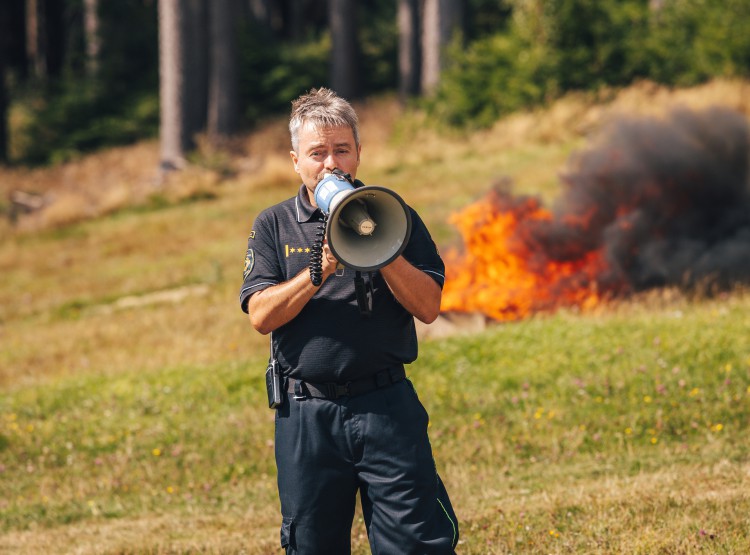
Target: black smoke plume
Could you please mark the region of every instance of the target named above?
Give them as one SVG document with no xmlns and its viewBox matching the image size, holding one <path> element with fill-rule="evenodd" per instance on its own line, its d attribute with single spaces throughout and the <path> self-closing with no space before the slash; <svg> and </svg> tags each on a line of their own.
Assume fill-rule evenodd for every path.
<svg viewBox="0 0 750 555">
<path fill-rule="evenodd" d="M 750 128 L 743 114 L 724 108 L 713 108 L 701 112 L 676 110 L 663 119 L 625 118 L 614 122 L 593 146 L 574 156 L 563 179 L 565 188 L 553 210 L 554 218 L 548 222 L 529 221 L 518 231 L 540 260 L 577 261 L 591 251 L 604 251 L 609 270 L 598 278 L 599 290 L 615 292 L 637 291 L 664 286 L 727 288 L 740 283 L 750 283 Z"/>
</svg>

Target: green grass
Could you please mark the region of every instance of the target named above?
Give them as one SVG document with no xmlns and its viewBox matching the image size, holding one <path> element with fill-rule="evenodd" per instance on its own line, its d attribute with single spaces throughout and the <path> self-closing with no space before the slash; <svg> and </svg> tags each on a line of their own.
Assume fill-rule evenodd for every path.
<svg viewBox="0 0 750 555">
<path fill-rule="evenodd" d="M 462 553 L 549 552 L 743 552 L 750 548 L 749 523 L 750 348 L 744 338 L 750 326 L 750 298 L 741 293 L 730 298 L 654 309 L 632 304 L 597 315 L 562 314 L 494 327 L 477 336 L 428 341 L 409 373 L 431 415 L 431 437 L 438 464 L 451 491 L 463 528 Z M 16 537 L 32 550 L 36 544 L 22 533 L 31 530 L 38 539 L 66 525 L 108 527 L 121 520 L 170 518 L 183 535 L 172 543 L 178 552 L 212 547 L 208 535 L 229 524 L 246 529 L 230 550 L 269 548 L 275 540 L 276 502 L 272 443 L 273 413 L 264 407 L 261 357 L 221 364 L 189 365 L 144 372 L 137 368 L 112 376 L 67 377 L 9 391 L 0 400 L 0 499 L 1 545 L 11 548 Z M 152 552 L 154 537 L 145 536 L 144 543 L 111 544 L 105 552 Z M 214 520 L 207 530 L 189 528 L 195 515 Z"/>
<path fill-rule="evenodd" d="M 135 372 L 104 380 L 94 377 L 62 380 L 50 386 L 20 389 L 2 403 L 4 457 L 3 530 L 26 529 L 33 525 L 53 526 L 96 516 L 111 518 L 171 510 L 185 511 L 199 504 L 225 511 L 242 502 L 242 496 L 227 495 L 232 489 L 243 489 L 273 472 L 272 460 L 260 455 L 269 453 L 270 411 L 262 413 L 256 410 L 261 404 L 261 374 L 237 364 L 223 367 L 182 367 L 145 375 Z"/>
</svg>

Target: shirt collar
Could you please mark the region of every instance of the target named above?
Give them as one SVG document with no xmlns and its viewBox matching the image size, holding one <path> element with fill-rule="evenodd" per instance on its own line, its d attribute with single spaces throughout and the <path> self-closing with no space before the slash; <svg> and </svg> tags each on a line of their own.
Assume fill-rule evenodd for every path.
<svg viewBox="0 0 750 555">
<path fill-rule="evenodd" d="M 308 222 L 315 218 L 316 219 L 321 215 L 321 211 L 316 207 L 312 206 L 309 199 L 306 186 L 303 183 L 300 187 L 298 194 L 295 200 L 297 215 L 297 219 L 298 223 Z"/>
</svg>

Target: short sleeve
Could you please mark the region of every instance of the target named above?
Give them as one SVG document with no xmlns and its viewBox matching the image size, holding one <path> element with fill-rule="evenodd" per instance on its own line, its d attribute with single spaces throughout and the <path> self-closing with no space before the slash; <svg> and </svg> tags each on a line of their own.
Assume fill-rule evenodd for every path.
<svg viewBox="0 0 750 555">
<path fill-rule="evenodd" d="M 408 244 L 402 255 L 413 265 L 430 276 L 442 288 L 445 281 L 445 265 L 431 236 L 427 228 L 422 220 L 416 212 L 410 208 L 412 221 L 412 229 Z"/>
<path fill-rule="evenodd" d="M 253 294 L 266 288 L 277 284 L 283 281 L 282 269 L 279 260 L 277 235 L 277 223 L 272 213 L 267 209 L 257 217 L 249 235 L 243 273 L 243 282 L 240 294 L 240 304 L 243 311 L 248 312 L 247 305 L 249 297 Z"/>
</svg>

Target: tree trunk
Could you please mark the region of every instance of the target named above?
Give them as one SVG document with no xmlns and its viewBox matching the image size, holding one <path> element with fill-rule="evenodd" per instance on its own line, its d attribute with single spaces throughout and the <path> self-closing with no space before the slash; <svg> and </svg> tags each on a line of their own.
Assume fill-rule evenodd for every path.
<svg viewBox="0 0 750 555">
<path fill-rule="evenodd" d="M 235 0 L 212 0 L 210 4 L 210 49 L 208 111 L 208 134 L 212 142 L 237 131 L 239 109 L 238 100 L 238 62 L 237 29 L 238 5 Z"/>
<path fill-rule="evenodd" d="M 399 40 L 399 55 L 398 59 L 399 71 L 399 96 L 402 103 L 406 102 L 409 98 L 420 94 L 420 69 L 419 0 L 398 0 L 398 10 L 397 17 Z"/>
<path fill-rule="evenodd" d="M 190 148 L 195 144 L 193 138 L 196 134 L 205 130 L 207 125 L 209 65 L 209 49 L 208 24 L 209 14 L 207 0 L 182 0 L 180 4 L 184 5 L 185 17 L 183 21 L 183 37 L 185 41 L 182 51 L 184 56 L 183 63 L 186 92 L 185 114 Z M 210 0 L 211 4 L 216 0 Z"/>
<path fill-rule="evenodd" d="M 181 168 L 185 163 L 185 152 L 193 148 L 195 134 L 205 129 L 207 118 L 208 73 L 207 36 L 207 6 L 205 0 L 159 0 L 158 5 L 159 26 L 160 114 L 161 166 L 167 170 Z"/>
<path fill-rule="evenodd" d="M 26 0 L 26 48 L 27 58 L 30 65 L 30 74 L 38 78 L 44 78 L 46 75 L 46 51 L 44 41 L 44 34 L 41 29 L 44 29 L 44 16 L 42 8 L 42 4 L 43 0 Z"/>
<path fill-rule="evenodd" d="M 9 146 L 8 141 L 9 137 L 8 120 L 8 94 L 6 82 L 6 66 L 4 54 L 0 53 L 0 163 L 8 162 L 9 156 Z"/>
<path fill-rule="evenodd" d="M 42 0 L 39 6 L 43 6 L 44 20 L 43 34 L 44 36 L 46 73 L 47 77 L 59 77 L 62 73 L 63 67 L 65 62 L 66 42 L 66 30 L 65 17 L 66 3 L 62 0 Z"/>
<path fill-rule="evenodd" d="M 460 26 L 462 17 L 461 0 L 424 0 L 423 11 L 422 58 L 422 67 L 421 88 L 424 93 L 432 93 L 439 83 L 443 62 L 443 50 Z"/>
<path fill-rule="evenodd" d="M 304 0 L 290 0 L 288 3 L 288 17 L 287 26 L 290 40 L 293 42 L 301 42 L 303 37 L 304 21 Z"/>
<path fill-rule="evenodd" d="M 101 49 L 100 24 L 98 8 L 99 8 L 99 0 L 84 0 L 84 29 L 86 60 L 86 69 L 88 74 L 93 77 L 97 76 L 99 72 Z"/>
<path fill-rule="evenodd" d="M 330 80 L 331 88 L 341 96 L 350 99 L 354 98 L 358 95 L 357 62 L 357 49 L 356 0 L 329 0 L 329 26 L 332 38 Z"/>
<path fill-rule="evenodd" d="M 9 103 L 6 79 L 7 57 L 7 52 L 9 48 L 10 24 L 10 6 L 5 2 L 0 3 L 0 163 L 7 162 L 9 157 L 8 148 L 8 107 Z"/>
<path fill-rule="evenodd" d="M 158 0 L 159 49 L 160 101 L 160 145 L 161 167 L 165 170 L 173 170 L 183 167 L 185 162 L 185 152 L 190 146 L 190 136 L 185 117 L 186 100 L 184 57 L 184 27 L 183 22 L 184 14 L 180 0 Z"/>
<path fill-rule="evenodd" d="M 0 3 L 5 11 L 5 17 L 7 17 L 5 31 L 0 31 L 6 37 L 5 42 L 7 49 L 6 63 L 8 70 L 13 72 L 18 82 L 25 82 L 29 74 L 29 65 L 27 53 L 26 34 L 26 16 L 25 12 L 26 4 L 26 0 L 13 0 L 5 2 L 0 1 Z"/>
</svg>

